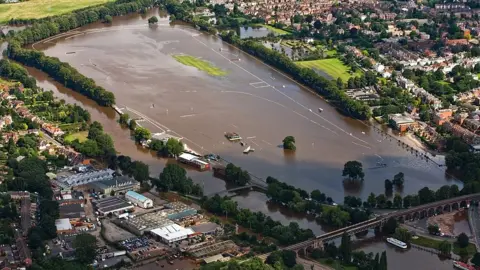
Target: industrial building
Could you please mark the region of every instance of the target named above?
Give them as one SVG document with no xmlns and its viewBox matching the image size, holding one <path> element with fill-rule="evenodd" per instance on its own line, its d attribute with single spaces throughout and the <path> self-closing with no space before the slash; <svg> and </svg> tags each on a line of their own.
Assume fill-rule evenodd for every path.
<svg viewBox="0 0 480 270">
<path fill-rule="evenodd" d="M 140 187 L 140 183 L 132 178 L 125 176 L 120 176 L 105 180 L 100 181 L 96 181 L 89 184 L 89 186 L 93 191 L 102 193 L 103 194 L 109 194 L 113 191 L 115 194 L 120 193 L 122 194 L 132 190 L 138 190 Z"/>
<path fill-rule="evenodd" d="M 172 224 L 163 227 L 152 230 L 151 229 L 151 233 L 161 241 L 167 244 L 173 244 L 173 243 L 181 241 L 188 238 L 190 234 L 191 235 L 195 234 L 195 232 L 190 228 L 185 228 L 176 224 Z"/>
<path fill-rule="evenodd" d="M 190 227 L 195 233 L 200 234 L 198 233 L 205 235 L 222 235 L 224 232 L 223 228 L 219 225 L 215 223 L 211 222 L 206 222 L 208 223 L 203 223 L 195 225 Z"/>
<path fill-rule="evenodd" d="M 165 204 L 165 207 L 169 209 L 174 210 L 167 213 L 167 217 L 172 220 L 175 220 L 183 218 L 187 216 L 195 215 L 197 212 L 197 210 L 183 203 L 179 202 L 170 202 L 172 203 Z"/>
<path fill-rule="evenodd" d="M 98 212 L 103 215 L 107 215 L 111 213 L 121 213 L 129 210 L 134 208 L 134 206 L 126 201 L 126 200 L 116 197 L 110 197 L 108 198 L 100 199 L 93 202 Z"/>
<path fill-rule="evenodd" d="M 100 181 L 110 180 L 114 178 L 114 171 L 110 169 L 104 169 L 106 170 L 93 171 L 84 173 L 80 173 L 68 176 L 58 178 L 57 181 L 67 187 L 74 187 Z"/>
<path fill-rule="evenodd" d="M 70 222 L 69 218 L 60 218 L 62 219 L 58 219 L 55 221 L 55 225 L 57 229 L 57 234 L 61 234 L 70 233 L 74 232 L 73 228 Z"/>
<path fill-rule="evenodd" d="M 152 230 L 158 228 L 173 224 L 171 220 L 167 218 L 166 214 L 162 211 L 157 212 L 153 212 L 140 215 L 134 217 L 124 221 L 120 224 L 133 233 L 137 235 L 143 235 L 144 233 Z"/>
<path fill-rule="evenodd" d="M 178 161 L 182 163 L 190 165 L 197 168 L 198 169 L 203 171 L 204 170 L 208 170 L 210 169 L 210 165 L 208 162 L 201 160 L 196 156 L 188 153 L 183 153 L 178 157 Z"/>
<path fill-rule="evenodd" d="M 145 209 L 153 207 L 153 203 L 152 199 L 146 197 L 140 194 L 133 191 L 129 191 L 125 194 L 125 198 L 129 201 L 138 206 Z"/>
<path fill-rule="evenodd" d="M 60 204 L 59 206 L 60 218 L 73 219 L 79 219 L 85 217 L 85 212 L 82 204 L 74 203 L 70 203 L 72 204 Z"/>
</svg>

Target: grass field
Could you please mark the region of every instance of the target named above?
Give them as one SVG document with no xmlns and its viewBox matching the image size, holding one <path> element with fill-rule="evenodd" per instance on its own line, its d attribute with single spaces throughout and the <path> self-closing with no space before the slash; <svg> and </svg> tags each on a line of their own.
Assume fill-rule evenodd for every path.
<svg viewBox="0 0 480 270">
<path fill-rule="evenodd" d="M 215 76 L 223 76 L 227 75 L 227 72 L 219 68 L 214 66 L 210 63 L 199 58 L 187 55 L 173 55 L 174 58 L 179 62 L 185 65 L 194 67 L 198 69 L 199 70 L 206 72 L 210 75 Z"/>
<path fill-rule="evenodd" d="M 51 16 L 64 14 L 72 11 L 90 6 L 102 4 L 114 0 L 74 0 L 76 1 L 68 0 L 30 0 L 30 1 L 8 4 L 0 4 L 0 23 L 4 23 L 13 18 L 20 19 L 36 19 Z"/>
<path fill-rule="evenodd" d="M 270 25 L 261 25 L 264 27 L 276 34 L 279 35 L 284 35 L 291 34 L 291 33 L 282 29 L 280 29 Z"/>
<path fill-rule="evenodd" d="M 71 142 L 77 139 L 81 142 L 87 141 L 88 131 L 82 131 L 80 132 L 79 132 L 67 135 L 64 140 L 66 141 L 64 142 Z"/>
<path fill-rule="evenodd" d="M 346 83 L 350 77 L 355 76 L 360 76 L 362 71 L 357 71 L 351 75 L 350 68 L 342 63 L 343 62 L 336 58 L 329 58 L 331 59 L 326 59 L 307 61 L 302 61 L 294 62 L 298 65 L 305 67 L 319 70 L 324 72 L 334 79 L 341 78 Z"/>
<path fill-rule="evenodd" d="M 420 236 L 418 236 L 418 239 L 412 239 L 410 243 L 429 248 L 438 249 L 438 247 L 441 242 L 440 240 L 437 240 Z M 469 256 L 473 256 L 476 252 L 475 245 L 470 243 L 467 247 L 466 249 L 469 255 Z M 459 255 L 461 248 L 456 244 L 458 243 L 454 243 L 453 246 L 453 253 Z"/>
</svg>

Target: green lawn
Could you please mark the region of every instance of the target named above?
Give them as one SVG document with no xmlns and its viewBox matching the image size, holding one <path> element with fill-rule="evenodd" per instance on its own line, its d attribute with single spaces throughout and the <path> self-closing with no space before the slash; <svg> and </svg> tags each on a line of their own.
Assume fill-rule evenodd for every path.
<svg viewBox="0 0 480 270">
<path fill-rule="evenodd" d="M 348 66 L 344 65 L 342 61 L 337 58 L 329 58 L 331 59 L 326 59 L 307 61 L 301 61 L 295 62 L 297 65 L 308 68 L 317 69 L 324 72 L 334 79 L 341 78 L 346 83 L 350 77 L 355 76 L 359 76 L 363 73 L 359 70 L 352 74 L 350 73 L 350 69 Z"/>
<path fill-rule="evenodd" d="M 39 0 L 32 0 L 23 2 L 8 4 L 0 4 L 0 23 L 6 22 L 12 18 L 21 19 L 36 19 L 51 16 L 64 14 L 76 10 L 91 6 L 102 4 L 113 0 Z"/>
<path fill-rule="evenodd" d="M 81 142 L 87 141 L 88 131 L 82 131 L 80 132 L 79 132 L 71 134 L 68 135 L 64 138 L 65 142 L 71 142 L 77 139 Z"/>
<path fill-rule="evenodd" d="M 210 63 L 199 58 L 187 55 L 173 55 L 173 59 L 174 58 L 179 62 L 185 65 L 194 67 L 198 69 L 199 70 L 207 72 L 209 75 L 216 76 L 223 76 L 227 75 L 227 72 L 217 67 L 216 67 Z"/>
<path fill-rule="evenodd" d="M 278 35 L 284 35 L 291 34 L 291 33 L 282 29 L 274 27 L 275 26 L 267 25 L 260 25 L 266 28 L 274 33 Z"/>
<path fill-rule="evenodd" d="M 425 247 L 429 248 L 438 249 L 439 245 L 442 241 L 424 237 L 418 235 L 418 239 L 411 239 L 411 243 L 414 244 Z M 466 248 L 470 257 L 474 255 L 476 251 L 475 245 L 470 243 Z M 453 253 L 459 255 L 461 248 L 456 244 L 458 243 L 454 243 L 453 246 Z"/>
</svg>

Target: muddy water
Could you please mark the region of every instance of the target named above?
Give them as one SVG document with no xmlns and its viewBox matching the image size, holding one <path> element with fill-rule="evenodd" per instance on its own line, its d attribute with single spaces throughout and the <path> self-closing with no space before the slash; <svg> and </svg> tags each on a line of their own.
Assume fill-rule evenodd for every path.
<svg viewBox="0 0 480 270">
<path fill-rule="evenodd" d="M 98 84 L 115 93 L 117 104 L 131 114 L 149 119 L 139 124 L 157 128 L 154 132 L 165 130 L 183 138 L 188 145 L 201 152 L 214 152 L 257 175 L 263 177 L 271 175 L 281 180 L 307 190 L 319 189 L 338 201 L 342 201 L 345 194 L 353 194 L 366 198 L 370 192 L 383 193 L 383 181 L 401 171 L 405 173 L 406 179 L 404 193 L 413 193 L 425 186 L 432 188 L 456 182 L 447 178 L 443 170 L 405 150 L 360 122 L 341 115 L 323 100 L 304 89 L 273 69 L 222 42 L 215 37 L 203 34 L 183 25 L 170 26 L 164 15 L 156 27 L 146 26 L 146 19 L 153 14 L 142 16 L 137 15 L 115 18 L 113 25 L 94 24 L 77 30 L 66 36 L 43 43 L 37 43 L 33 47 L 71 64 L 84 74 L 94 79 Z M 153 175 L 158 174 L 168 162 L 133 144 L 129 130 L 123 129 L 118 125 L 114 110 L 97 106 L 94 102 L 56 83 L 40 71 L 29 68 L 29 72 L 37 79 L 42 87 L 53 90 L 56 96 L 72 103 L 78 103 L 90 111 L 93 119 L 101 122 L 107 132 L 114 138 L 116 149 L 121 153 L 149 164 Z M 253 192 L 235 198 L 240 206 L 263 212 L 286 224 L 291 221 L 296 221 L 304 228 L 311 228 L 317 235 L 325 231 L 312 220 L 266 204 L 266 197 L 262 194 Z M 172 58 L 171 54 L 187 54 L 202 58 L 227 71 L 229 75 L 219 78 L 209 76 L 193 68 L 178 63 Z M 365 168 L 365 181 L 358 185 L 346 185 L 342 183 L 341 171 L 344 163 L 349 160 L 361 160 Z M 212 173 L 189 170 L 189 175 L 195 182 L 202 183 L 207 194 L 225 189 L 225 183 L 212 177 Z M 223 136 L 226 131 L 238 132 L 256 151 L 249 155 L 242 154 L 243 148 L 236 144 L 228 143 Z M 283 138 L 292 134 L 297 140 L 297 151 L 293 154 L 284 152 L 279 146 Z M 389 266 L 399 262 L 407 256 L 397 256 L 382 243 L 367 246 L 378 251 L 387 248 L 389 255 Z M 424 262 L 422 254 L 412 250 L 407 253 L 415 260 Z M 389 164 L 386 168 L 375 168 L 378 161 Z M 318 114 L 318 108 L 323 108 L 323 112 Z"/>
<path fill-rule="evenodd" d="M 404 193 L 413 193 L 425 186 L 432 188 L 454 182 L 447 179 L 443 169 L 414 155 L 360 122 L 341 115 L 323 100 L 259 61 L 229 46 L 213 36 L 207 35 L 183 25 L 170 26 L 166 18 L 162 18 L 156 27 L 147 26 L 144 18 L 138 15 L 114 19 L 113 25 L 94 24 L 76 31 L 69 35 L 43 43 L 36 43 L 34 47 L 71 64 L 84 74 L 94 79 L 98 84 L 115 93 L 118 105 L 140 114 L 158 127 L 183 137 L 185 142 L 198 151 L 213 152 L 261 177 L 272 175 L 286 182 L 308 190 L 318 188 L 340 202 L 346 193 L 358 195 L 365 198 L 370 192 L 383 193 L 383 181 L 401 171 L 405 173 L 406 179 Z M 176 62 L 173 54 L 187 54 L 202 58 L 229 73 L 223 77 L 212 77 L 203 72 Z M 365 181 L 361 184 L 344 186 L 341 174 L 343 164 L 349 160 L 360 160 L 365 166 Z M 113 117 L 83 97 L 70 95 L 77 103 L 85 103 L 109 119 L 113 137 L 117 141 L 125 141 L 129 131 L 115 131 Z M 228 131 L 237 131 L 256 152 L 245 156 L 240 145 L 227 142 L 223 133 Z M 293 135 L 297 142 L 297 152 L 287 154 L 279 147 L 284 136 Z M 142 159 L 143 154 L 132 146 L 122 143 L 120 148 L 132 148 L 127 152 L 134 158 Z M 218 188 L 215 181 L 210 185 L 205 183 L 206 190 Z M 385 168 L 375 168 L 378 161 L 389 165 Z M 202 181 L 203 177 L 191 176 L 197 181 Z M 324 109 L 322 113 L 317 112 L 319 107 Z"/>
<path fill-rule="evenodd" d="M 365 241 L 359 249 L 360 249 L 367 253 L 371 252 L 376 253 L 380 253 L 386 250 L 387 256 L 387 264 L 389 270 L 420 269 L 450 270 L 453 269 L 452 260 L 441 260 L 437 255 L 412 248 L 405 251 L 399 249 L 380 240 L 373 240 L 371 241 Z"/>
</svg>

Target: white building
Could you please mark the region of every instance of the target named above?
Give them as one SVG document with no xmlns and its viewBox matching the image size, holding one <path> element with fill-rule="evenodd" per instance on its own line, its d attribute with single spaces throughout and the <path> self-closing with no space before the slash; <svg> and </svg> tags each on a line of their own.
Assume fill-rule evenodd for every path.
<svg viewBox="0 0 480 270">
<path fill-rule="evenodd" d="M 129 201 L 138 206 L 145 209 L 153 207 L 153 201 L 150 199 L 144 196 L 133 191 L 129 191 L 125 194 L 125 198 Z"/>
<path fill-rule="evenodd" d="M 163 242 L 167 244 L 171 244 L 188 238 L 189 235 L 192 235 L 196 233 L 190 228 L 185 228 L 176 224 L 172 224 L 163 227 L 152 230 L 151 231 L 152 234 L 157 237 Z"/>
</svg>

